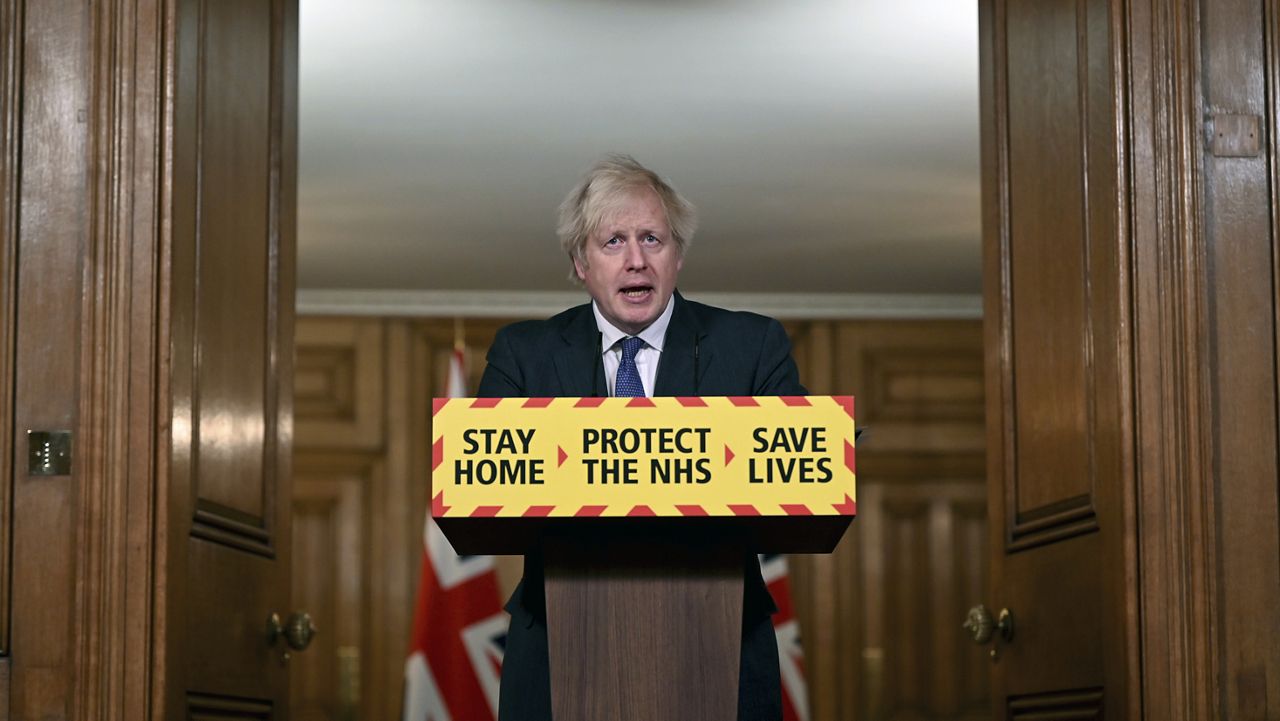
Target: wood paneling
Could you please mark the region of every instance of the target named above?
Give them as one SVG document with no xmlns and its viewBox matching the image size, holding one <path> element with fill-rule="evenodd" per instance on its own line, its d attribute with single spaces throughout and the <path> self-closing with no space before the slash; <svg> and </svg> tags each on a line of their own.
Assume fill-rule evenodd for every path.
<svg viewBox="0 0 1280 721">
<path fill-rule="evenodd" d="M 1270 205 L 1275 158 L 1262 153 L 1247 157 L 1219 157 L 1210 149 L 1203 157 L 1210 323 L 1209 351 L 1213 361 L 1213 415 L 1219 420 L 1214 430 L 1219 546 L 1217 612 L 1222 681 L 1221 716 L 1225 718 L 1267 718 L 1280 716 L 1280 467 L 1277 419 L 1277 299 L 1275 206 Z M 1209 114 L 1242 114 L 1258 119 L 1276 115 L 1276 98 L 1267 96 L 1265 3 L 1227 0 L 1201 4 L 1204 109 Z M 1280 6 L 1269 4 L 1272 21 Z M 1279 68 L 1271 64 L 1272 83 Z"/>
<path fill-rule="evenodd" d="M 344 721 L 372 716 L 360 713 L 363 680 L 360 676 L 362 643 L 369 631 L 365 626 L 372 589 L 367 577 L 372 560 L 366 544 L 372 531 L 368 497 L 370 490 L 386 481 L 381 459 L 350 454 L 297 453 L 293 498 L 293 605 L 310 613 L 322 630 L 306 653 L 296 655 L 291 664 L 291 716 L 299 721 L 320 720 Z"/>
<path fill-rule="evenodd" d="M 968 607 L 982 599 L 987 577 L 985 561 L 956 557 L 959 547 L 947 544 L 942 529 L 948 525 L 972 544 L 973 533 L 986 534 L 985 508 L 976 514 L 971 499 L 983 493 L 984 407 L 981 324 L 968 321 L 842 321 L 787 323 L 803 382 L 813 394 L 853 393 L 857 398 L 858 426 L 868 429 L 859 443 L 859 517 L 832 555 L 792 557 L 793 589 L 801 622 L 812 711 L 817 720 L 913 718 L 928 719 L 986 718 L 989 699 L 985 658 L 972 652 L 959 626 Z M 970 500 L 938 511 L 950 520 L 933 520 L 926 502 L 915 546 L 886 542 L 883 504 L 888 496 L 900 511 L 909 506 L 918 486 L 940 492 L 942 498 Z M 930 617 L 927 623 L 902 631 L 888 627 L 890 612 Z M 932 599 L 907 600 L 901 593 L 914 584 L 935 591 Z M 890 540 L 908 541 L 911 523 L 896 525 Z M 916 565 L 891 562 L 886 555 L 890 549 Z M 940 620 L 932 615 L 959 603 L 963 607 Z M 936 662 L 940 649 L 949 654 L 947 663 Z M 917 678 L 904 670 L 923 669 Z"/>
<path fill-rule="evenodd" d="M 298 327 L 298 345 L 307 349 L 305 354 L 299 354 L 295 378 L 295 402 L 298 443 L 329 450 L 341 448 L 379 450 L 384 441 L 383 385 L 386 381 L 383 360 L 383 328 L 377 320 L 361 323 L 334 320 L 314 319 Z"/>
<path fill-rule="evenodd" d="M 33 476 L 27 473 L 27 430 L 80 431 L 80 327 L 83 301 L 80 275 L 92 219 L 84 200 L 89 191 L 89 127 L 83 120 L 91 98 L 89 41 L 92 19 L 88 6 L 68 8 L 57 3 L 27 2 L 23 9 L 21 135 L 16 193 L 16 296 L 12 374 L 13 392 L 10 446 L 13 454 L 5 493 L 12 493 L 11 557 L 12 561 L 10 652 L 16 662 L 12 665 L 10 711 L 17 718 L 67 718 L 73 713 L 74 697 L 77 559 L 79 520 L 83 467 L 73 458 L 71 475 Z"/>
<path fill-rule="evenodd" d="M 422 353 L 417 326 L 413 322 L 371 318 L 306 318 L 299 322 L 297 336 L 298 392 L 295 453 L 296 478 L 292 504 L 295 517 L 293 583 L 298 606 L 310 612 L 320 628 L 335 629 L 329 640 L 296 658 L 290 691 L 301 719 L 391 718 L 399 713 L 421 551 L 427 479 L 426 430 L 430 395 L 436 390 L 430 370 L 419 361 Z"/>
<path fill-rule="evenodd" d="M 860 579 L 863 675 L 867 696 L 856 718 L 883 719 L 979 719 L 990 717 L 986 650 L 978 647 L 958 631 L 957 617 L 962 619 L 971 605 L 986 593 L 986 490 L 980 477 L 924 481 L 908 478 L 878 478 L 860 485 L 858 545 L 864 571 Z"/>
<path fill-rule="evenodd" d="M 867 427 L 866 449 L 875 454 L 892 452 L 958 454 L 982 452 L 983 392 L 981 368 L 981 339 L 977 323 L 907 322 L 880 325 L 865 323 L 841 323 L 834 331 L 834 392 L 857 392 L 859 425 Z"/>
</svg>

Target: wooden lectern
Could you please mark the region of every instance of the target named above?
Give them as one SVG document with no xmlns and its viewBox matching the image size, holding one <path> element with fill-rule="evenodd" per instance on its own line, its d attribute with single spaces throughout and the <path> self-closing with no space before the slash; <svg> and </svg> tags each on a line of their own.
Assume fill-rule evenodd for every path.
<svg viewBox="0 0 1280 721">
<path fill-rule="evenodd" d="M 553 490 L 521 487 L 522 505 L 514 512 L 509 504 L 473 504 L 461 513 L 447 502 L 470 491 L 458 479 L 486 478 L 477 466 L 447 468 L 446 433 L 436 442 L 432 516 L 459 554 L 539 553 L 544 566 L 552 705 L 555 721 L 651 720 L 734 721 L 737 710 L 745 572 L 757 553 L 831 552 L 853 518 L 852 399 L 848 399 L 848 449 L 834 452 L 848 468 L 847 484 L 824 510 L 794 502 L 798 486 L 785 483 L 749 486 L 751 504 L 729 504 L 717 515 L 710 505 L 672 505 L 672 515 L 663 516 L 661 503 L 627 505 L 625 514 L 604 515 L 605 506 L 581 505 L 572 517 L 556 517 L 553 510 L 564 505 L 564 496 L 551 498 L 555 503 L 537 503 Z M 657 500 L 685 491 L 649 478 L 615 493 L 650 493 Z M 725 453 L 715 447 L 716 458 L 726 467 L 735 462 L 730 443 L 746 456 L 747 444 L 726 431 Z M 558 459 L 557 469 L 566 467 L 566 441 L 549 444 L 539 457 Z M 498 499 L 513 497 L 494 480 L 485 492 Z M 577 479 L 602 498 L 612 490 Z M 533 418 L 510 420 L 513 426 L 529 429 Z M 569 436 L 593 423 L 589 418 L 570 431 L 556 430 Z M 786 423 L 786 413 L 769 415 L 773 423 Z M 500 416 L 480 415 L 487 428 Z M 471 417 L 453 420 L 462 426 L 479 421 Z M 618 416 L 608 416 L 611 425 L 624 423 Z M 575 483 L 575 479 L 561 477 L 556 483 Z"/>
<path fill-rule="evenodd" d="M 553 711 L 555 721 L 650 720 L 732 721 L 736 718 L 745 564 L 764 552 L 830 552 L 853 517 L 761 517 L 745 518 L 616 518 L 569 521 L 487 518 L 437 519 L 441 528 L 459 553 L 541 553 L 544 563 Z"/>
</svg>

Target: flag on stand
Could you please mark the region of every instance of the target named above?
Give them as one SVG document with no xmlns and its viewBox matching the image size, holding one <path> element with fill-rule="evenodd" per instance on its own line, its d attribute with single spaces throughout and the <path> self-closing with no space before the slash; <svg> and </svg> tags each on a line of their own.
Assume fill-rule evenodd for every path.
<svg viewBox="0 0 1280 721">
<path fill-rule="evenodd" d="M 509 620 L 501 605 L 497 577 L 492 556 L 458 556 L 427 513 L 423 538 L 424 550 L 410 652 L 405 669 L 406 682 L 403 721 L 466 721 L 497 718 L 499 680 Z M 451 358 L 446 387 L 446 397 L 466 397 L 463 348 L 456 347 Z"/>
<path fill-rule="evenodd" d="M 784 721 L 809 721 L 809 711 L 799 624 L 795 614 L 790 591 L 786 556 L 779 554 L 761 554 L 760 559 L 763 579 L 779 610 L 773 617 L 779 655 Z"/>
</svg>

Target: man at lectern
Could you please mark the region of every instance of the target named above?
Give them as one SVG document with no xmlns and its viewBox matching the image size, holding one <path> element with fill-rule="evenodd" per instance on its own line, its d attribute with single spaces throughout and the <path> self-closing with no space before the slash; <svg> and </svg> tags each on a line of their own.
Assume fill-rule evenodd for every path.
<svg viewBox="0 0 1280 721">
<path fill-rule="evenodd" d="M 572 265 L 571 279 L 584 285 L 592 300 L 543 321 L 518 322 L 500 330 L 490 350 L 478 393 L 480 397 L 805 395 L 786 333 L 776 320 L 752 313 L 734 312 L 686 300 L 676 290 L 677 277 L 697 225 L 694 207 L 654 173 L 627 156 L 611 155 L 596 164 L 560 206 L 559 237 Z M 524 577 L 506 607 L 512 616 L 500 689 L 500 717 L 503 721 L 552 719 L 542 558 L 526 556 Z M 747 563 L 739 683 L 738 720 L 776 720 L 782 717 L 778 653 L 770 615 L 776 611 L 753 554 Z"/>
</svg>

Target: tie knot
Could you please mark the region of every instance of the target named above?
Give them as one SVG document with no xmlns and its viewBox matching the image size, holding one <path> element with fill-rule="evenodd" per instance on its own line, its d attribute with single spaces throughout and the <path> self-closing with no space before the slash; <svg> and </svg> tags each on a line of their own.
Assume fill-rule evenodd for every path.
<svg viewBox="0 0 1280 721">
<path fill-rule="evenodd" d="M 628 337 L 621 340 L 622 348 L 622 354 L 624 360 L 633 362 L 638 352 L 646 343 L 639 337 Z"/>
</svg>

